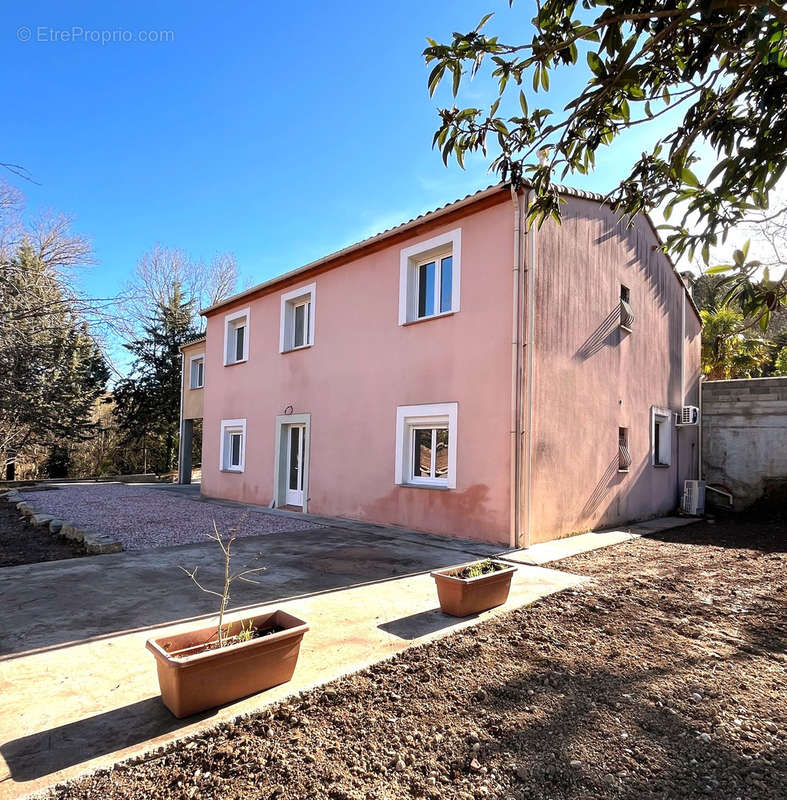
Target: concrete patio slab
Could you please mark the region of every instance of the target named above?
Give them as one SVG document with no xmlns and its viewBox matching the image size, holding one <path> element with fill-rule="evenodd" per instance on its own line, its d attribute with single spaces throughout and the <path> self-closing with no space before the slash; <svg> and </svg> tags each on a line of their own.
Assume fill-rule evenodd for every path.
<svg viewBox="0 0 787 800">
<path fill-rule="evenodd" d="M 700 518 L 696 517 L 666 517 L 635 523 L 629 529 L 631 532 L 645 535 L 673 529 L 698 523 L 704 521 Z"/>
<path fill-rule="evenodd" d="M 621 543 L 640 536 L 668 530 L 700 522 L 699 518 L 666 517 L 633 524 L 616 530 L 593 531 L 561 539 L 535 544 L 528 548 L 501 553 L 500 557 L 507 561 L 522 564 L 539 565 L 552 563 L 578 554 Z"/>
<path fill-rule="evenodd" d="M 402 650 L 454 632 L 584 581 L 579 575 L 524 565 L 515 573 L 507 605 L 462 621 L 440 613 L 429 569 L 472 559 L 475 553 L 435 545 L 428 536 L 419 545 L 410 540 L 376 543 L 377 535 L 321 529 L 308 535 L 315 540 L 287 570 L 282 557 L 266 552 L 266 561 L 273 561 L 284 574 L 272 572 L 276 590 L 264 589 L 265 575 L 255 597 L 297 593 L 298 588 L 321 573 L 324 591 L 277 603 L 311 623 L 292 682 L 194 718 L 177 721 L 161 705 L 153 658 L 143 649 L 146 638 L 194 626 L 194 619 L 174 625 L 141 627 L 141 623 L 204 608 L 204 600 L 168 568 L 156 568 L 155 556 L 171 564 L 194 561 L 196 546 L 159 551 L 154 554 L 122 554 L 83 560 L 74 574 L 69 561 L 2 570 L 0 580 L 6 583 L 0 594 L 0 624 L 5 632 L 12 618 L 14 634 L 4 636 L 8 654 L 0 663 L 0 691 L 4 700 L 0 717 L 0 800 L 7 800 L 169 743 L 236 716 L 255 711 L 283 697 L 385 659 Z M 91 607 L 74 624 L 69 612 L 80 601 Z M 11 598 L 10 583 L 22 594 L 10 615 L 5 607 Z M 81 626 L 103 634 L 87 640 L 77 636 Z M 58 597 L 68 604 L 69 586 L 78 595 L 58 614 Z M 387 579 L 360 583 L 362 570 L 369 579 L 388 571 Z M 100 595 L 91 595 L 91 581 L 104 584 Z M 249 615 L 251 606 L 230 615 L 235 619 Z M 420 574 L 401 574 L 417 565 Z M 266 547 L 280 538 L 264 537 Z M 385 562 L 393 555 L 393 568 Z"/>
</svg>

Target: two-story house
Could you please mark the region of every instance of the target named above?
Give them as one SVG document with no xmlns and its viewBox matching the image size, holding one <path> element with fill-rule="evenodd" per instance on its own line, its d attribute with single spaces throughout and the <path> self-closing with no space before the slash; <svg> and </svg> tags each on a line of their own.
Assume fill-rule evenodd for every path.
<svg viewBox="0 0 787 800">
<path fill-rule="evenodd" d="M 524 222 L 529 193 L 500 183 L 234 296 L 203 311 L 207 324 L 206 340 L 189 346 L 184 355 L 184 409 L 194 409 L 189 393 L 204 394 L 201 492 L 206 496 L 403 526 L 420 530 L 522 546 L 586 530 L 670 512 L 677 506 L 684 479 L 697 477 L 697 428 L 676 426 L 676 415 L 685 404 L 696 404 L 700 366 L 700 318 L 687 289 L 659 245 L 653 226 L 645 216 L 626 226 L 595 195 L 563 189 L 563 222 L 530 229 Z"/>
</svg>

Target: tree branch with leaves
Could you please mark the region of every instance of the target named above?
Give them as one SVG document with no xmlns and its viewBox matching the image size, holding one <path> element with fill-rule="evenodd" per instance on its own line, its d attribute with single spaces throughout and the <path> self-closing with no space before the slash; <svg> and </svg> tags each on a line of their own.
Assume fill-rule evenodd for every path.
<svg viewBox="0 0 787 800">
<path fill-rule="evenodd" d="M 629 174 L 606 197 L 623 218 L 662 207 L 668 220 L 680 208 L 681 220 L 665 225 L 665 249 L 676 256 L 702 254 L 707 264 L 711 248 L 725 241 L 728 231 L 756 209 L 767 209 L 771 193 L 787 167 L 787 35 L 787 12 L 781 4 L 762 0 L 586 0 L 548 0 L 536 3 L 530 42 L 508 42 L 486 31 L 494 15 L 488 13 L 470 33 L 456 33 L 444 44 L 429 38 L 424 56 L 431 69 L 427 82 L 431 96 L 449 75 L 453 97 L 458 98 L 463 82 L 486 70 L 496 84 L 496 96 L 487 108 L 447 106 L 438 109 L 440 122 L 433 139 L 446 164 L 453 157 L 461 167 L 467 154 L 479 151 L 491 158 L 490 170 L 517 187 L 528 185 L 535 191 L 528 218 L 539 225 L 549 218 L 559 221 L 561 199 L 553 180 L 593 171 L 599 149 L 612 146 L 621 134 L 635 126 L 647 126 L 671 111 L 682 115 L 674 126 L 632 165 Z M 573 73 L 584 59 L 590 74 L 585 86 L 557 113 L 535 99 L 550 90 L 551 76 Z M 699 176 L 698 142 L 704 142 L 715 152 L 715 165 Z M 759 296 L 757 302 L 764 308 L 768 299 Z"/>
</svg>

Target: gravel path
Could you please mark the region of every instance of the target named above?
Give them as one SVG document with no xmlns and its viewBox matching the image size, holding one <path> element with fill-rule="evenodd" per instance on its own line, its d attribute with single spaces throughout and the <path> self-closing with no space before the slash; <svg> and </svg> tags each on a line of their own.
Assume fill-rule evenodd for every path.
<svg viewBox="0 0 787 800">
<path fill-rule="evenodd" d="M 565 560 L 559 566 L 593 578 L 589 583 L 399 656 L 240 721 L 222 725 L 141 764 L 116 767 L 51 791 L 56 800 L 200 800 L 272 799 L 397 800 L 424 798 L 435 800 L 783 800 L 787 780 L 786 587 L 784 524 L 730 522 L 693 526 Z"/>
<path fill-rule="evenodd" d="M 238 524 L 244 509 L 197 501 L 178 495 L 174 491 L 116 484 L 66 486 L 55 490 L 31 494 L 29 499 L 39 509 L 78 526 L 113 535 L 121 541 L 125 550 L 144 550 L 206 541 L 206 534 L 211 532 L 214 519 L 221 533 Z M 238 536 L 262 535 L 311 529 L 318 527 L 315 523 L 278 515 L 252 511 L 247 517 L 239 531 Z"/>
</svg>

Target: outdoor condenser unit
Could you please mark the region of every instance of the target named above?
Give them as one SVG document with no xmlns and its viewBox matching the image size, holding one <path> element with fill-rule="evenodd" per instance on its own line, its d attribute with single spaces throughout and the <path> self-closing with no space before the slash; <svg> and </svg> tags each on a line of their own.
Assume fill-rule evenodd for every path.
<svg viewBox="0 0 787 800">
<path fill-rule="evenodd" d="M 700 415 L 699 408 L 694 406 L 683 406 L 678 416 L 677 425 L 684 426 L 695 426 L 699 424 L 699 417 Z"/>
<path fill-rule="evenodd" d="M 692 515 L 699 516 L 704 513 L 705 493 L 705 482 L 696 480 L 686 480 L 684 483 L 684 490 L 681 508 L 683 512 Z"/>
</svg>

